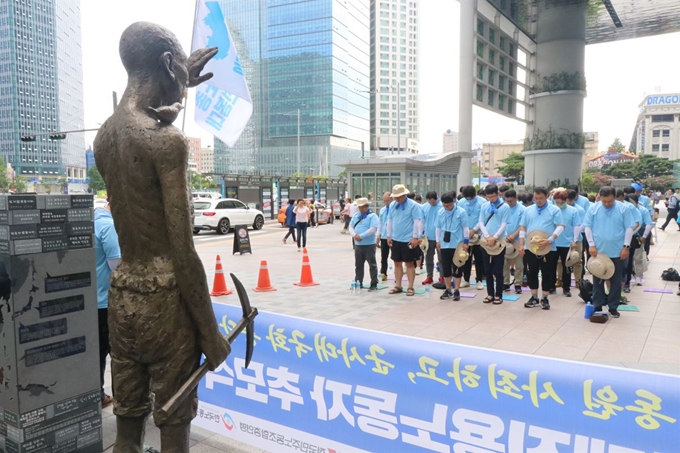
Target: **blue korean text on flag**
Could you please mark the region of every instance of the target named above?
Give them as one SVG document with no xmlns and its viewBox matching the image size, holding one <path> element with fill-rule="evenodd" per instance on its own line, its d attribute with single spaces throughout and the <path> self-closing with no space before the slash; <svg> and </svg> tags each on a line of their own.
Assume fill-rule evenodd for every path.
<svg viewBox="0 0 680 453">
<path fill-rule="evenodd" d="M 219 51 L 205 66 L 204 73 L 213 72 L 213 78 L 197 87 L 195 118 L 196 123 L 219 138 L 232 148 L 250 119 L 253 109 L 252 101 L 245 76 L 219 3 L 215 1 L 198 0 L 196 20 L 194 26 L 192 51 L 208 47 L 218 47 Z"/>
</svg>

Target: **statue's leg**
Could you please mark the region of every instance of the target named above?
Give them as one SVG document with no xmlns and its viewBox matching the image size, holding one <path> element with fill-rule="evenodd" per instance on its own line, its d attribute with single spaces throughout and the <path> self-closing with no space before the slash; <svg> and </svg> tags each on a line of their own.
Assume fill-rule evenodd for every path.
<svg viewBox="0 0 680 453">
<path fill-rule="evenodd" d="M 160 429 L 161 437 L 161 453 L 189 453 L 190 449 L 189 441 L 190 439 L 190 422 L 178 425 L 165 425 Z"/>
<path fill-rule="evenodd" d="M 142 453 L 146 422 L 148 417 L 136 417 L 136 418 L 117 416 L 116 422 L 117 428 L 116 440 L 114 446 L 113 453 Z"/>
</svg>

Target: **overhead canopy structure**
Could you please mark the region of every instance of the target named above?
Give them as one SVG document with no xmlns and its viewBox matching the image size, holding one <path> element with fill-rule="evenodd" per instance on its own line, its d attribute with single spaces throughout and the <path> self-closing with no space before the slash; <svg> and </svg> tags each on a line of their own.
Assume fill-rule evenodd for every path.
<svg viewBox="0 0 680 453">
<path fill-rule="evenodd" d="M 595 44 L 656 35 L 675 32 L 680 32 L 680 1 L 676 0 L 588 0 L 588 14 L 586 34 L 587 44 Z M 548 7 L 583 3 L 585 0 L 489 0 L 492 4 L 531 37 L 535 36 L 538 19 L 539 3 Z"/>
</svg>

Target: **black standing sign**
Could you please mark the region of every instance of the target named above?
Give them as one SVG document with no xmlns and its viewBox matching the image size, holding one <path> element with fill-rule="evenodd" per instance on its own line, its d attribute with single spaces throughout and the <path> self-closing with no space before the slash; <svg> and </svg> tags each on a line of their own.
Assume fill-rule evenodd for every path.
<svg viewBox="0 0 680 453">
<path fill-rule="evenodd" d="M 252 250 L 248 231 L 246 225 L 236 225 L 234 231 L 233 254 L 239 253 L 241 254 L 248 253 L 252 254 Z"/>
</svg>

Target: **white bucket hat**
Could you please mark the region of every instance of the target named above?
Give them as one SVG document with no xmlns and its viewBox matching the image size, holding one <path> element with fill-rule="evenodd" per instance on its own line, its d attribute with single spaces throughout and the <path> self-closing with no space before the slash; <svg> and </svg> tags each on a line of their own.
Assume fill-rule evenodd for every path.
<svg viewBox="0 0 680 453">
<path fill-rule="evenodd" d="M 606 280 L 610 279 L 613 275 L 615 271 L 615 267 L 614 264 L 609 257 L 600 253 L 596 257 L 592 257 L 588 260 L 587 264 L 587 268 L 590 273 L 594 276 L 601 279 Z"/>
<path fill-rule="evenodd" d="M 370 201 L 366 198 L 360 198 L 355 201 L 355 202 L 358 208 L 359 207 L 369 205 Z"/>
<path fill-rule="evenodd" d="M 515 247 L 514 243 L 508 242 L 506 244 L 505 259 L 515 259 L 519 254 L 519 250 Z"/>
<path fill-rule="evenodd" d="M 398 184 L 393 187 L 391 195 L 392 198 L 402 197 L 401 196 L 407 195 L 411 192 L 406 188 L 406 186 L 402 184 Z"/>
</svg>

